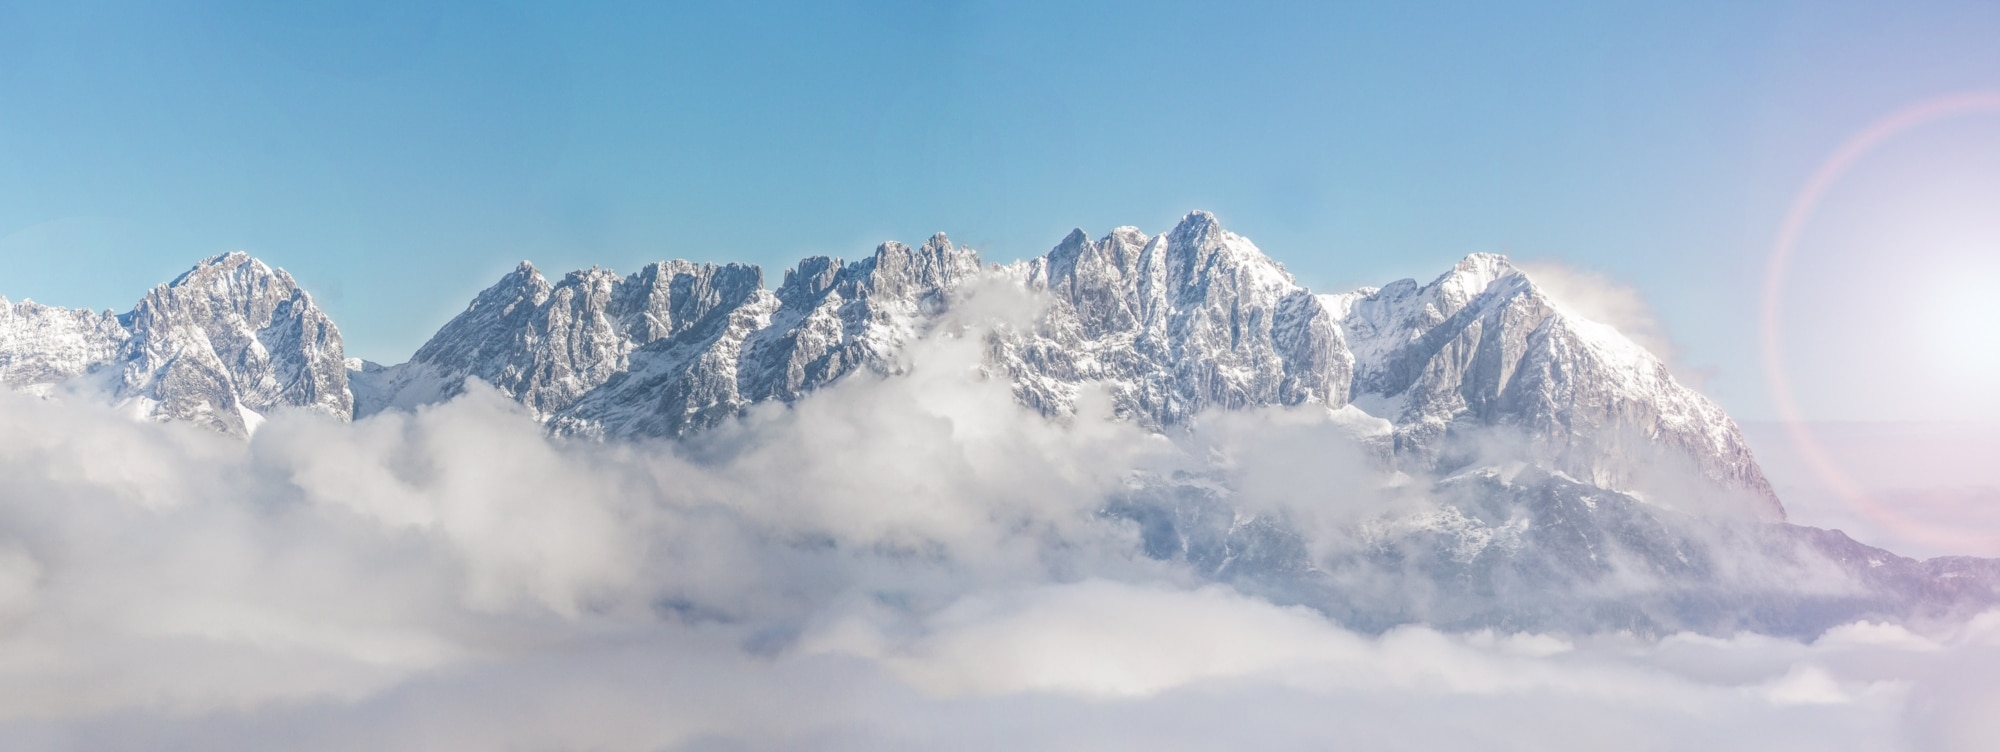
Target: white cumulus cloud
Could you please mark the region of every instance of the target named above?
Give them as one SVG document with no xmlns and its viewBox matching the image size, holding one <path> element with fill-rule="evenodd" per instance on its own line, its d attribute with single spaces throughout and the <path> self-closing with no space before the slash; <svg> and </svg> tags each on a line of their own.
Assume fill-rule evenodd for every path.
<svg viewBox="0 0 2000 752">
<path fill-rule="evenodd" d="M 1313 416 L 1282 412 L 1207 423 L 1200 434 L 1170 441 L 1100 413 L 1051 422 L 1018 406 L 1003 381 L 979 377 L 976 337 L 942 338 L 917 350 L 908 378 L 856 377 L 794 405 L 757 408 L 742 420 L 687 443 L 597 444 L 550 439 L 497 392 L 475 388 L 448 404 L 345 424 L 302 413 L 276 413 L 248 444 L 179 426 L 136 423 L 86 402 L 0 393 L 0 749 L 1113 749 L 1316 748 L 1988 750 L 2000 682 L 2000 614 L 1958 625 L 1848 625 L 1810 642 L 1755 636 L 1646 639 L 1620 634 L 1449 633 L 1412 625 L 1373 635 L 1344 628 L 1316 612 L 1239 592 L 1143 555 L 1135 526 L 1098 513 L 1139 467 L 1168 474 L 1195 455 L 1259 478 L 1241 490 L 1247 507 L 1331 529 L 1415 499 L 1370 469 L 1366 449 Z"/>
</svg>

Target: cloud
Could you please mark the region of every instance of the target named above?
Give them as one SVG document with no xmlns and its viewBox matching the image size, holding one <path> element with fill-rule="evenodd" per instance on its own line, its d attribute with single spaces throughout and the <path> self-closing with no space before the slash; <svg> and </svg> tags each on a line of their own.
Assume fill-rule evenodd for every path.
<svg viewBox="0 0 2000 752">
<path fill-rule="evenodd" d="M 979 377 L 979 333 L 963 330 L 913 347 L 906 378 L 855 377 L 790 407 L 769 406 L 695 441 L 605 445 L 550 439 L 501 395 L 479 387 L 446 404 L 344 424 L 304 413 L 276 413 L 248 444 L 187 427 L 134 422 L 87 401 L 0 393 L 0 747 L 87 749 L 976 749 L 1449 748 L 1986 749 L 2000 666 L 2000 614 L 1937 629 L 1857 623 L 1807 642 L 1756 636 L 1644 639 L 1622 634 L 1450 633 L 1416 625 L 1370 634 L 1194 576 L 1186 567 L 1146 557 L 1134 523 L 1099 512 L 1140 473 L 1234 473 L 1244 508 L 1328 531 L 1432 502 L 1371 463 L 1371 449 L 1322 413 L 1280 410 L 1205 421 L 1199 433 L 1168 440 L 1096 412 L 1054 422 L 1020 408 L 1003 380 Z"/>
</svg>

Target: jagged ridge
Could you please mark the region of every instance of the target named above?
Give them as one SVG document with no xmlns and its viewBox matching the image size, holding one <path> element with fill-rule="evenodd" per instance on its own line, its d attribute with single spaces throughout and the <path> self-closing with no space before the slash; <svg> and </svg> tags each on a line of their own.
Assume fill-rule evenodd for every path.
<svg viewBox="0 0 2000 752">
<path fill-rule="evenodd" d="M 989 371 L 1011 381 L 1021 402 L 1053 417 L 1071 414 L 1083 389 L 1106 388 L 1119 414 L 1159 430 L 1187 424 L 1206 410 L 1314 404 L 1341 411 L 1353 426 L 1376 426 L 1396 463 L 1408 469 L 1447 471 L 1472 460 L 1468 436 L 1488 452 L 1495 431 L 1517 436 L 1521 457 L 1588 483 L 1645 495 L 1650 467 L 1680 464 L 1768 520 L 1783 514 L 1733 422 L 1713 403 L 1675 381 L 1662 362 L 1609 328 L 1567 313 L 1502 257 L 1477 253 L 1427 285 L 1411 280 L 1341 295 L 1315 295 L 1248 240 L 1226 230 L 1207 212 L 1194 212 L 1161 236 L 1123 226 L 1094 241 L 1078 229 L 1041 258 L 983 269 L 977 254 L 937 235 L 918 248 L 887 242 L 858 263 L 820 256 L 803 260 L 771 291 L 757 266 L 667 261 L 625 277 L 597 268 L 569 273 L 553 284 L 525 262 L 475 299 L 402 365 L 347 364 L 336 328 L 287 274 L 239 253 L 207 259 L 121 316 L 0 303 L 0 380 L 37 390 L 104 372 L 115 398 L 144 416 L 189 421 L 246 436 L 261 413 L 291 405 L 345 418 L 448 400 L 475 377 L 512 396 L 557 434 L 593 437 L 673 437 L 714 425 L 761 401 L 790 402 L 859 370 L 897 374 L 904 346 L 936 323 L 970 282 L 983 277 L 1029 290 L 1048 304 L 1031 326 L 995 328 L 988 340 Z"/>
<path fill-rule="evenodd" d="M 288 275 L 239 253 L 207 259 L 120 315 L 0 301 L 0 384 L 46 393 L 94 384 L 138 415 L 249 435 L 264 412 L 295 407 L 343 419 L 448 400 L 477 378 L 515 399 L 554 434 L 594 438 L 677 437 L 719 424 L 758 402 L 791 402 L 858 372 L 900 374 L 909 343 L 954 319 L 965 297 L 1009 285 L 1044 304 L 1032 320 L 992 326 L 984 334 L 987 374 L 1008 381 L 1021 403 L 1057 420 L 1075 413 L 1086 390 L 1103 389 L 1119 415 L 1160 431 L 1180 430 L 1210 411 L 1280 406 L 1320 409 L 1379 449 L 1386 463 L 1431 477 L 1439 506 L 1383 521 L 1366 548 L 1319 560 L 1289 521 L 1233 508 L 1226 478 L 1151 478 L 1102 511 L 1138 525 L 1148 553 L 1280 601 L 1306 603 L 1353 625 L 1380 629 L 1414 619 L 1455 627 L 1688 629 L 1811 632 L 1842 620 L 1945 613 L 2000 601 L 2000 567 L 1964 557 L 1914 563 L 1826 531 L 1790 525 L 1735 425 L 1715 404 L 1675 380 L 1664 363 L 1611 328 L 1572 314 L 1502 256 L 1475 253 L 1427 284 L 1409 280 L 1338 295 L 1314 294 L 1249 242 L 1197 211 L 1160 236 L 1122 226 L 1095 240 L 1077 229 L 1043 257 L 992 267 L 940 234 L 916 248 L 887 242 L 861 261 L 808 257 L 768 290 L 758 266 L 663 261 L 626 277 L 593 267 L 551 282 L 525 262 L 477 297 L 403 365 L 344 361 L 338 331 Z M 1748 582 L 1728 564 L 1735 555 L 1759 567 L 1834 567 L 1848 583 L 1836 593 L 1794 592 L 1789 582 Z M 1654 584 L 1615 598 L 1602 591 L 1635 575 Z M 1763 524 L 1706 528 L 1716 518 L 1746 518 Z M 1698 480 L 1696 487 L 1654 486 L 1659 477 Z"/>
<path fill-rule="evenodd" d="M 336 327 L 289 275 L 239 252 L 208 258 L 179 277 L 150 291 L 130 312 L 122 315 L 45 307 L 29 301 L 11 305 L 0 299 L 0 382 L 44 393 L 79 379 L 101 379 L 112 399 L 139 417 L 188 422 L 239 436 L 248 436 L 265 412 L 284 407 L 307 409 L 345 420 L 353 411 L 341 341 Z"/>
<path fill-rule="evenodd" d="M 1108 388 L 1120 414 L 1156 429 L 1185 424 L 1205 410 L 1316 404 L 1378 417 L 1397 462 L 1410 469 L 1447 470 L 1468 460 L 1467 439 L 1505 429 L 1520 439 L 1522 456 L 1587 482 L 1644 494 L 1651 467 L 1682 464 L 1767 519 L 1783 513 L 1733 422 L 1715 404 L 1675 381 L 1663 363 L 1610 328 L 1568 314 L 1503 257 L 1477 253 L 1427 285 L 1410 280 L 1343 295 L 1314 295 L 1244 237 L 1228 232 L 1207 212 L 1194 212 L 1162 236 L 1123 226 L 1095 241 L 1075 230 L 1045 256 L 989 270 L 991 276 L 1042 295 L 1049 307 L 1032 327 L 997 330 L 989 341 L 989 369 L 1010 380 L 1023 403 L 1054 417 L 1070 414 L 1082 389 Z M 861 369 L 895 374 L 902 345 L 925 330 L 980 269 L 977 255 L 937 235 L 917 249 L 890 242 L 857 264 L 819 256 L 801 261 L 774 291 L 765 291 L 757 267 L 667 262 L 622 279 L 598 269 L 571 274 L 553 287 L 526 264 L 480 295 L 404 365 L 354 376 L 366 393 L 359 414 L 446 399 L 469 377 L 485 380 L 521 401 L 558 434 L 600 437 L 670 437 L 713 425 L 760 401 L 790 401 Z"/>
</svg>

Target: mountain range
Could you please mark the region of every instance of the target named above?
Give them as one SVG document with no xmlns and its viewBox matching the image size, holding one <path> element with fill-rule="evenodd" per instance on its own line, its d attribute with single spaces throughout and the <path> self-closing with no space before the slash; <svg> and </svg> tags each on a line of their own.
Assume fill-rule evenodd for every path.
<svg viewBox="0 0 2000 752">
<path fill-rule="evenodd" d="M 1297 527 L 1277 518 L 1247 519 L 1230 505 L 1228 478 L 1154 478 L 1104 509 L 1141 529 L 1147 554 L 1366 626 L 1417 620 L 1467 626 L 1682 628 L 1810 632 L 1856 616 L 1926 613 L 2000 601 L 2000 568 L 1964 557 L 1915 562 L 1825 531 L 1791 525 L 1736 425 L 1716 404 L 1676 380 L 1666 364 L 1610 326 L 1578 316 L 1502 255 L 1473 254 L 1435 278 L 1325 295 L 1303 288 L 1281 265 L 1201 211 L 1159 235 L 1121 226 L 1096 239 L 1077 229 L 1041 257 L 995 266 L 940 234 L 915 247 L 889 241 L 858 262 L 819 256 L 799 261 L 771 288 L 757 265 L 660 261 L 625 276 L 593 267 L 551 280 L 525 261 L 475 298 L 404 363 L 388 366 L 346 358 L 336 326 L 289 275 L 239 252 L 211 258 L 149 293 L 123 315 L 0 301 L 0 384 L 44 394 L 91 389 L 141 418 L 187 422 L 247 438 L 272 410 L 306 410 L 345 420 L 448 401 L 476 379 L 510 396 L 553 435 L 588 440 L 676 439 L 702 433 L 761 403 L 790 403 L 859 372 L 893 378 L 907 371 L 909 346 L 937 329 L 966 325 L 963 301 L 989 288 L 1017 291 L 1037 305 L 1030 315 L 983 323 L 984 375 L 1007 380 L 1020 403 L 1058 421 L 1075 414 L 1086 391 L 1108 394 L 1115 415 L 1162 433 L 1184 432 L 1215 412 L 1271 407 L 1320 409 L 1378 451 L 1385 470 L 1432 478 L 1445 505 L 1335 557 L 1316 555 Z M 1852 575 L 1852 588 L 1802 595 L 1780 580 L 1731 589 L 1746 579 L 1727 565 L 1735 548 L 1784 566 L 1824 565 Z M 1377 583 L 1420 581 L 1433 596 L 1419 604 L 1397 590 L 1339 585 L 1364 568 Z M 1658 581 L 1640 597 L 1595 587 L 1634 570 Z"/>
</svg>

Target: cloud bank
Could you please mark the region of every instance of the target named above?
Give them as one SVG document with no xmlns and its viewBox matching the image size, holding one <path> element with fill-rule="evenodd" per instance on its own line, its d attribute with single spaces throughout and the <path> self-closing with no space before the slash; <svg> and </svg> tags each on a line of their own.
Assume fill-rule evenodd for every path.
<svg viewBox="0 0 2000 752">
<path fill-rule="evenodd" d="M 1417 625 L 1360 635 L 1310 611 L 1246 595 L 1145 555 L 1136 525 L 1099 512 L 1134 476 L 1221 462 L 1260 480 L 1242 490 L 1242 504 L 1331 529 L 1411 498 L 1368 468 L 1366 449 L 1325 421 L 1278 413 L 1295 427 L 1211 422 L 1198 437 L 1172 442 L 1095 411 L 1053 422 L 1020 408 L 1003 382 L 978 377 L 979 337 L 946 335 L 914 349 L 907 377 L 855 377 L 789 407 L 771 405 L 689 443 L 606 445 L 551 440 L 498 393 L 478 388 L 447 404 L 345 424 L 305 414 L 275 414 L 248 444 L 183 426 L 136 423 L 89 402 L 0 393 L 0 747 L 61 749 L 1166 749 L 1354 747 L 1392 749 L 1990 749 L 2000 741 L 1987 722 L 2000 702 L 2000 613 L 1927 631 L 1864 622 L 1815 638 L 1446 633 Z"/>
</svg>

